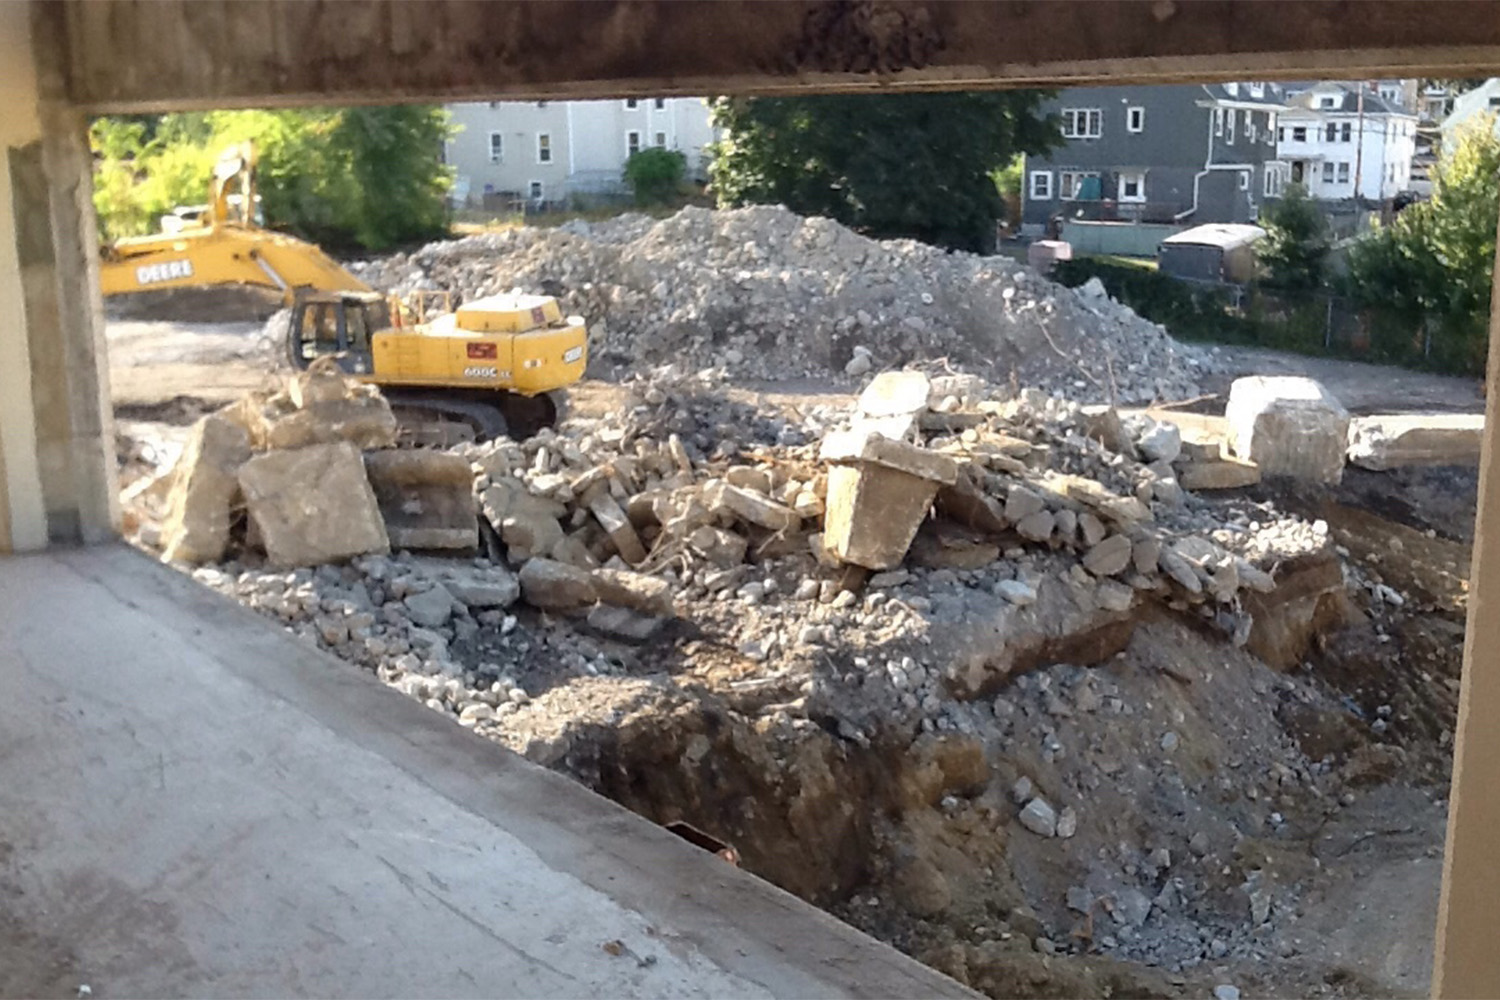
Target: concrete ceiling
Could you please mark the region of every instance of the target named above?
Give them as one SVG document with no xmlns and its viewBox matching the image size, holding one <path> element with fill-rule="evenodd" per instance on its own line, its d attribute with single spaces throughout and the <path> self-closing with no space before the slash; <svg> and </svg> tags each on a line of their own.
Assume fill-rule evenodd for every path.
<svg viewBox="0 0 1500 1000">
<path fill-rule="evenodd" d="M 652 0 L 514 2 L 366 0 L 360 4 L 327 0 L 54 0 L 37 5 L 37 26 L 62 54 L 51 95 L 88 110 L 116 111 L 233 106 L 475 99 L 958 88 L 1059 83 L 1386 76 L 1484 76 L 1500 67 L 1500 4 L 1492 0 L 1032 0 L 963 3 L 938 0 L 721 0 L 701 4 Z"/>
</svg>

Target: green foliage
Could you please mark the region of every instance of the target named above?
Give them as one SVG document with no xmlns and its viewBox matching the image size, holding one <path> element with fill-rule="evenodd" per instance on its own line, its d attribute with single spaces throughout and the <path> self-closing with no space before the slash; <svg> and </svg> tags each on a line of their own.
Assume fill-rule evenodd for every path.
<svg viewBox="0 0 1500 1000">
<path fill-rule="evenodd" d="M 1264 283 L 1267 287 L 1305 291 L 1321 286 L 1330 245 L 1325 218 L 1300 184 L 1294 184 L 1288 188 L 1281 199 L 1263 214 L 1261 221 L 1269 236 L 1259 247 L 1258 256 L 1267 271 Z"/>
<path fill-rule="evenodd" d="M 1500 141 L 1494 133 L 1495 117 L 1486 115 L 1460 132 L 1456 146 L 1438 161 L 1431 200 L 1407 207 L 1390 226 L 1362 238 L 1349 252 L 1348 293 L 1361 305 L 1398 314 L 1429 343 L 1423 352 L 1436 355 L 1448 366 L 1477 371 L 1483 369 L 1496 239 L 1496 222 L 1500 207 Z"/>
<path fill-rule="evenodd" d="M 179 205 L 205 202 L 213 164 L 224 147 L 247 139 L 255 142 L 258 158 L 257 181 L 266 223 L 330 245 L 356 244 L 371 250 L 445 233 L 448 220 L 446 198 L 452 172 L 439 163 L 437 152 L 451 132 L 447 112 L 432 106 L 403 106 L 384 108 L 249 110 L 95 120 L 90 131 L 96 155 L 95 204 L 103 234 L 109 239 L 155 231 L 158 217 Z"/>
<path fill-rule="evenodd" d="M 667 204 L 677 197 L 681 190 L 686 171 L 686 158 L 682 152 L 655 147 L 640 150 L 629 157 L 624 165 L 623 177 L 633 194 L 637 204 L 641 206 Z"/>
<path fill-rule="evenodd" d="M 998 91 L 973 93 L 830 96 L 774 98 L 719 98 L 713 105 L 714 122 L 725 130 L 725 139 L 716 146 L 710 175 L 720 204 L 781 203 L 801 214 L 827 216 L 874 237 L 909 237 L 956 249 L 981 250 L 992 248 L 995 221 L 1003 216 L 1003 204 L 992 173 L 1011 163 L 1018 153 L 1041 153 L 1061 143 L 1057 119 L 1038 115 L 1042 91 Z"/>
</svg>

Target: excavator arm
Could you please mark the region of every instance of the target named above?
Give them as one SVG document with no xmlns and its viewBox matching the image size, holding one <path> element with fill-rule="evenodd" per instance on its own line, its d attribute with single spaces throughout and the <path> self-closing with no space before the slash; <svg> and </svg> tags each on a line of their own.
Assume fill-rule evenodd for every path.
<svg viewBox="0 0 1500 1000">
<path fill-rule="evenodd" d="M 249 226 L 231 223 L 187 229 L 179 233 L 124 239 L 105 249 L 100 264 L 101 290 L 105 296 L 165 289 L 219 285 L 245 284 L 274 289 L 289 306 L 299 290 L 338 291 L 370 291 L 369 287 L 314 245 L 287 235 Z"/>
<path fill-rule="evenodd" d="M 254 176 L 256 159 L 253 145 L 246 143 L 226 148 L 215 166 L 210 184 L 208 209 L 198 224 L 178 232 L 123 239 L 103 249 L 100 268 L 102 292 L 105 296 L 163 289 L 241 284 L 270 288 L 280 293 L 289 307 L 299 291 L 366 292 L 371 289 L 313 244 L 256 226 L 254 219 Z"/>
</svg>

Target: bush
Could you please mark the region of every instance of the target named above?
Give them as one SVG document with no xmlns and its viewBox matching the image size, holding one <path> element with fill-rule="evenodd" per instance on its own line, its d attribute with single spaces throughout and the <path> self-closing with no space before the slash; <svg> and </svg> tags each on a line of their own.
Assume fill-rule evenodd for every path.
<svg viewBox="0 0 1500 1000">
<path fill-rule="evenodd" d="M 633 153 L 626 162 L 623 173 L 624 179 L 634 196 L 636 203 L 641 206 L 668 204 L 678 197 L 681 192 L 686 171 L 686 157 L 681 151 L 652 147 Z"/>
</svg>

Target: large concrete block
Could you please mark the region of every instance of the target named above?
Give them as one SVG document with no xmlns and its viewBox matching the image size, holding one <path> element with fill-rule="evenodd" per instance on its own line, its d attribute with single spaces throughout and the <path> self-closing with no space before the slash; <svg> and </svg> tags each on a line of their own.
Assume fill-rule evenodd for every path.
<svg viewBox="0 0 1500 1000">
<path fill-rule="evenodd" d="M 822 458 L 835 463 L 829 472 L 824 528 L 824 545 L 840 559 L 876 571 L 899 566 L 941 486 L 952 486 L 957 480 L 957 465 L 953 458 L 875 435 L 835 434 L 826 437 L 821 450 Z"/>
<path fill-rule="evenodd" d="M 250 459 L 240 468 L 238 477 L 253 524 L 272 564 L 289 567 L 334 562 L 369 553 L 388 553 L 391 545 L 359 449 L 346 441 L 262 454 Z"/>
<path fill-rule="evenodd" d="M 1350 462 L 1364 468 L 1380 471 L 1407 466 L 1448 465 L 1477 465 L 1480 456 L 1484 424 L 1483 414 L 1396 414 L 1353 418 L 1349 428 L 1347 454 Z"/>
<path fill-rule="evenodd" d="M 368 477 L 383 516 L 391 545 L 398 548 L 417 549 L 469 550 L 476 548 L 478 537 L 477 517 L 473 489 L 473 473 L 467 458 L 430 449 L 372 451 L 364 457 Z"/>
<path fill-rule="evenodd" d="M 233 506 L 240 489 L 237 474 L 241 465 L 250 458 L 250 441 L 245 429 L 221 414 L 209 414 L 195 425 L 176 466 L 162 529 L 165 560 L 195 563 L 217 561 L 223 558 L 230 539 Z"/>
<path fill-rule="evenodd" d="M 1226 415 L 1230 428 L 1230 445 L 1235 454 L 1258 465 L 1263 476 L 1292 478 L 1333 485 L 1341 481 L 1350 419 L 1343 406 L 1319 382 L 1301 377 L 1256 377 L 1238 378 L 1232 385 Z"/>
</svg>

